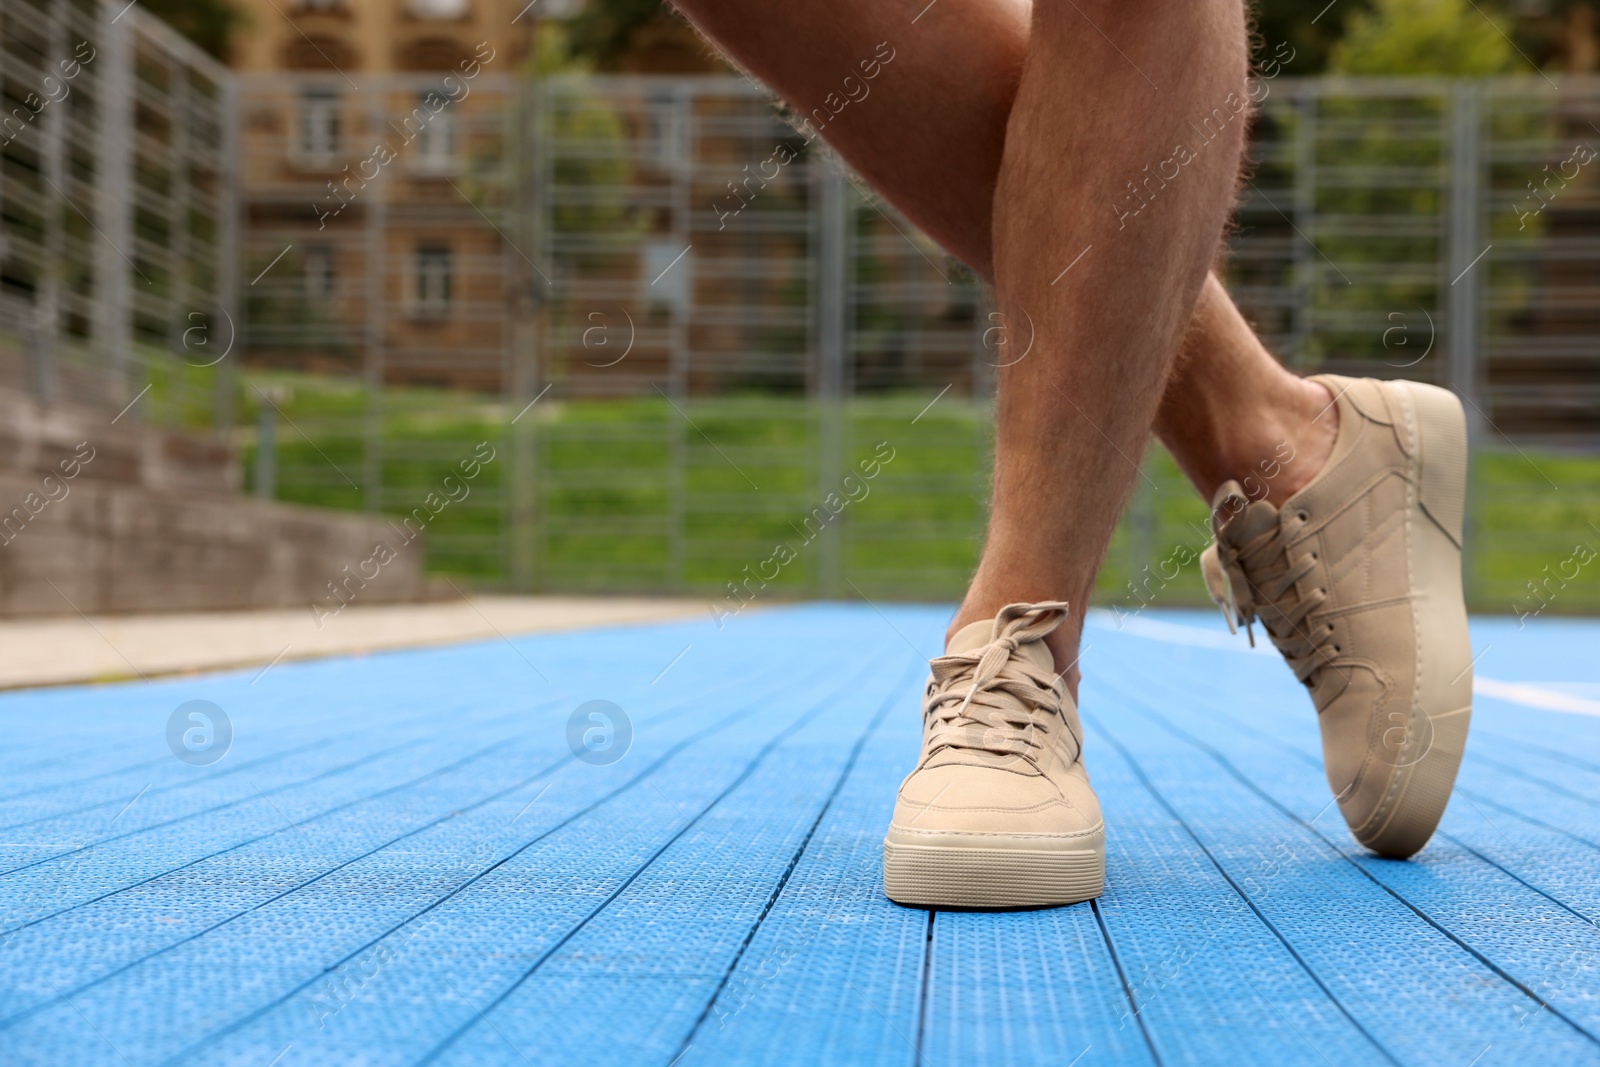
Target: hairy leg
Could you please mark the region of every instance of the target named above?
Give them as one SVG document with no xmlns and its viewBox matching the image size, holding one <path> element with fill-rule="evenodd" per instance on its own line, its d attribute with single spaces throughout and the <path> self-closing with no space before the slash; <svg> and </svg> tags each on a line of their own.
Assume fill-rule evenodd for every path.
<svg viewBox="0 0 1600 1067">
<path fill-rule="evenodd" d="M 931 7 L 833 0 L 805 6 L 755 5 L 743 0 L 683 0 L 682 6 L 701 31 L 730 50 L 746 67 L 802 112 L 820 104 L 880 41 L 895 49 L 894 62 L 874 81 L 869 98 L 845 108 L 826 128 L 825 137 L 846 160 L 914 223 L 987 280 L 993 280 L 991 207 L 1004 138 L 1028 45 L 1031 0 L 940 0 Z M 1270 500 L 1286 499 L 1310 480 L 1332 447 L 1336 413 L 1317 419 L 1329 401 L 1325 389 L 1289 374 L 1267 353 L 1213 275 L 1201 291 L 1177 366 L 1164 393 L 1154 428 L 1205 499 L 1225 480 L 1258 475 L 1262 461 L 1294 455 L 1263 488 Z"/>
<path fill-rule="evenodd" d="M 1251 497 L 1281 504 L 1311 481 L 1332 451 L 1338 424 L 1337 408 L 1327 388 L 1286 371 L 1265 349 L 1214 274 L 1210 274 L 1197 301 L 1182 348 L 1165 387 L 1154 429 L 1192 484 L 1209 503 L 1216 489 L 1229 479 L 1237 479 Z"/>
<path fill-rule="evenodd" d="M 1030 0 L 938 0 L 924 10 L 927 0 L 818 0 L 803 4 L 733 0 L 678 0 L 676 5 L 708 39 L 802 115 L 808 115 L 841 89 L 845 77 L 861 78 L 860 61 L 872 59 L 880 43 L 893 50 L 893 58 L 866 86 L 869 95 L 846 106 L 819 131 L 862 177 L 944 248 L 992 282 L 991 207 L 1008 122 L 1028 47 Z"/>
<path fill-rule="evenodd" d="M 881 41 L 894 49 L 895 58 L 871 84 L 870 96 L 848 106 L 822 130 L 830 145 L 917 225 L 990 281 L 995 279 L 993 248 L 995 187 L 1031 35 L 1029 0 L 939 0 L 933 5 L 857 4 L 834 0 L 799 7 L 749 4 L 743 0 L 685 0 L 681 5 L 697 26 L 802 113 L 821 104 Z M 1327 402 L 1326 392 L 1285 372 L 1262 347 L 1213 276 L 1205 281 L 1185 338 L 1183 356 L 1162 397 L 1154 426 L 1204 497 L 1229 477 L 1248 477 L 1265 460 L 1295 455 L 1265 487 L 1273 500 L 1285 498 L 1309 480 L 1332 444 L 1333 417 L 1311 421 Z M 1196 118 L 1216 102 L 1194 103 L 1190 115 L 1166 84 L 1157 91 L 1116 52 L 1144 32 L 1136 25 L 1116 34 L 1090 13 L 1098 29 L 1076 10 L 1069 46 L 1122 65 L 1151 114 L 1177 120 Z M 1169 156 L 1167 144 L 1133 163 L 1127 173 L 1102 174 L 1094 191 L 1081 190 L 1075 209 L 1085 218 L 1114 223 L 1128 182 Z M 1150 229 L 1174 201 L 1160 197 L 1128 225 Z M 1040 175 L 1046 187 L 1067 196 L 1060 160 L 1055 171 Z M 1082 124 L 1090 107 L 1060 107 L 1063 124 Z M 1056 397 L 1055 420 L 1082 419 L 1065 399 Z M 1144 445 L 1142 427 L 1134 441 L 1117 446 L 1135 460 Z M 1070 252 L 1061 236 L 1038 269 Z M 1011 488 L 997 481 L 997 514 Z M 1101 101 L 1094 85 L 1085 84 L 1082 99 Z M 1007 566 L 1033 567 L 1032 561 L 1005 556 Z M 1163 12 L 1150 12 L 1151 20 L 1178 25 Z M 1089 271 L 1094 251 L 1071 272 Z M 1100 501 L 1099 509 L 1116 515 L 1111 501 Z M 1081 150 L 1093 153 L 1097 146 L 1084 139 Z M 1034 539 L 1053 545 L 1047 530 Z M 994 573 L 997 558 L 980 577 Z"/>
<path fill-rule="evenodd" d="M 1219 243 L 1231 204 L 1245 129 L 1246 56 L 1242 7 L 1237 0 L 1200 0 L 1188 5 L 1084 0 L 1079 5 L 1035 5 L 1027 58 L 1009 121 L 993 203 L 994 280 L 1003 315 L 1032 326 L 1033 351 L 999 372 L 994 502 L 986 548 L 953 630 L 1017 600 L 1067 599 L 1075 611 L 1052 638 L 1058 665 L 1074 660 L 1084 611 L 1116 520 L 1138 474 L 1137 460 L 1149 436 L 1166 376 Z M 1132 218 L 1107 208 L 1108 195 L 1172 159 L 1179 169 Z M 1129 194 L 1124 212 L 1141 204 Z"/>
</svg>

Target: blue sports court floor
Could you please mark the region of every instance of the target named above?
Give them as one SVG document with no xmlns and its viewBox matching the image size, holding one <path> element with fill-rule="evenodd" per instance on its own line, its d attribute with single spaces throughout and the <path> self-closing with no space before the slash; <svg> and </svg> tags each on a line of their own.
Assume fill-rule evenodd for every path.
<svg viewBox="0 0 1600 1067">
<path fill-rule="evenodd" d="M 127 684 L 0 695 L 0 1064 L 306 1064 L 1056 1064 L 1600 1064 L 1600 622 L 1482 620 L 1475 627 L 1481 694 L 1459 790 L 1434 842 L 1412 862 L 1375 860 L 1353 844 L 1327 794 L 1311 708 L 1285 668 L 1198 612 L 1093 617 L 1084 658 L 1088 764 L 1109 820 L 1108 890 L 1093 905 L 998 914 L 905 910 L 881 897 L 878 848 L 896 786 L 918 749 L 917 688 L 946 621 L 945 609 L 818 605 L 748 613 L 731 620 L 597 630 Z M 609 720 L 579 718 L 569 747 L 569 718 L 589 700 L 614 701 Z M 222 710 L 204 720 L 174 714 L 195 699 Z"/>
</svg>

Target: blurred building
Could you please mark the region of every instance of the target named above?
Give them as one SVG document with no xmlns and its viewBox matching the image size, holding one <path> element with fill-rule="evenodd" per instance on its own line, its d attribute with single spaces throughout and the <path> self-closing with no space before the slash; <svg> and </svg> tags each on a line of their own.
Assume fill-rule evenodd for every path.
<svg viewBox="0 0 1600 1067">
<path fill-rule="evenodd" d="M 224 394 L 173 371 L 174 357 L 191 366 L 214 364 L 211 353 L 227 349 L 234 262 L 231 85 L 227 70 L 157 20 L 135 10 L 122 19 L 109 0 L 94 3 L 6 1 L 0 4 L 0 72 L 5 106 L 0 111 L 0 386 L 29 391 L 39 400 L 101 407 L 115 415 L 158 375 L 172 380 L 157 390 L 170 411 L 198 406 L 202 422 Z M 200 385 L 205 395 L 180 400 L 180 386 Z M 196 421 L 193 409 L 168 421 Z M 135 414 L 150 415 L 148 401 Z"/>
<path fill-rule="evenodd" d="M 532 18 L 523 0 L 242 0 L 251 17 L 231 56 L 238 72 L 247 358 L 252 365 L 363 375 L 369 382 L 499 390 L 512 344 L 506 305 L 514 249 L 505 220 L 514 152 L 514 73 L 526 58 Z"/>
<path fill-rule="evenodd" d="M 330 595 L 329 584 L 370 555 L 375 540 L 393 536 L 380 519 L 244 498 L 231 425 L 236 389 L 238 308 L 236 85 L 231 72 L 160 21 L 121 0 L 0 0 L 0 343 L 0 616 L 303 605 Z M 421 552 L 414 549 L 385 570 L 385 580 L 361 591 L 364 602 L 410 600 L 424 594 Z"/>
</svg>

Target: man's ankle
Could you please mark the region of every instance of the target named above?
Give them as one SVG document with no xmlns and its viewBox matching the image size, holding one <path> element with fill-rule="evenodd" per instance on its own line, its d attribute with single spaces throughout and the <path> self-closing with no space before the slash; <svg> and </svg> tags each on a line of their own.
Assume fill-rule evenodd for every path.
<svg viewBox="0 0 1600 1067">
<path fill-rule="evenodd" d="M 1045 643 L 1050 648 L 1055 667 L 1066 683 L 1069 694 L 1076 704 L 1078 686 L 1081 676 L 1078 665 L 1084 622 L 1084 611 L 1073 610 L 1057 629 L 1046 638 Z M 1001 610 L 997 607 L 985 615 L 985 609 L 972 607 L 973 598 L 970 592 L 968 600 L 963 603 L 947 628 L 944 644 L 946 651 L 951 641 L 960 630 L 973 623 L 991 619 Z M 1021 598 L 1021 602 L 1026 602 L 1028 598 Z"/>
<path fill-rule="evenodd" d="M 1332 394 L 1323 384 L 1294 376 L 1254 425 L 1250 437 L 1231 448 L 1227 470 L 1251 501 L 1266 500 L 1280 507 L 1315 478 L 1330 458 L 1337 435 L 1339 413 Z"/>
</svg>

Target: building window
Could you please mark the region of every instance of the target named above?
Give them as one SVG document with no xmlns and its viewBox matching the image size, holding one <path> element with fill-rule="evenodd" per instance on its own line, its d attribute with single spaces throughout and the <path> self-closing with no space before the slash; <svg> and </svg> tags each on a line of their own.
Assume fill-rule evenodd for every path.
<svg viewBox="0 0 1600 1067">
<path fill-rule="evenodd" d="M 336 91 L 329 89 L 311 89 L 302 94 L 300 118 L 300 153 L 307 161 L 326 164 L 332 161 L 339 149 L 339 98 Z"/>
<path fill-rule="evenodd" d="M 415 308 L 419 315 L 429 317 L 441 317 L 449 313 L 452 291 L 451 251 L 446 244 L 422 244 L 417 247 L 415 258 Z"/>
<path fill-rule="evenodd" d="M 473 49 L 461 40 L 449 37 L 429 35 L 397 47 L 395 61 L 399 69 L 415 73 L 446 71 L 453 72 L 470 68 L 475 59 Z"/>
<path fill-rule="evenodd" d="M 306 249 L 303 258 L 303 270 L 304 290 L 306 297 L 312 300 L 327 300 L 332 298 L 334 294 L 335 267 L 334 250 L 330 245 L 314 245 Z"/>
<path fill-rule="evenodd" d="M 468 0 L 409 0 L 407 7 L 410 14 L 418 19 L 443 20 L 457 20 L 465 18 L 468 12 Z"/>
<path fill-rule="evenodd" d="M 421 95 L 416 115 L 427 117 L 417 132 L 414 161 L 418 169 L 430 171 L 443 171 L 451 168 L 455 158 L 455 124 L 448 97 L 440 91 L 432 90 Z"/>
<path fill-rule="evenodd" d="M 675 167 L 684 157 L 684 125 L 682 121 L 682 112 L 674 95 L 669 92 L 653 92 L 649 98 L 646 111 L 645 138 L 645 154 L 650 163 L 665 167 Z"/>
<path fill-rule="evenodd" d="M 640 283 L 642 299 L 653 312 L 664 311 L 681 316 L 688 313 L 692 288 L 693 256 L 686 247 L 670 240 L 645 242 L 641 247 L 642 254 Z"/>
</svg>

